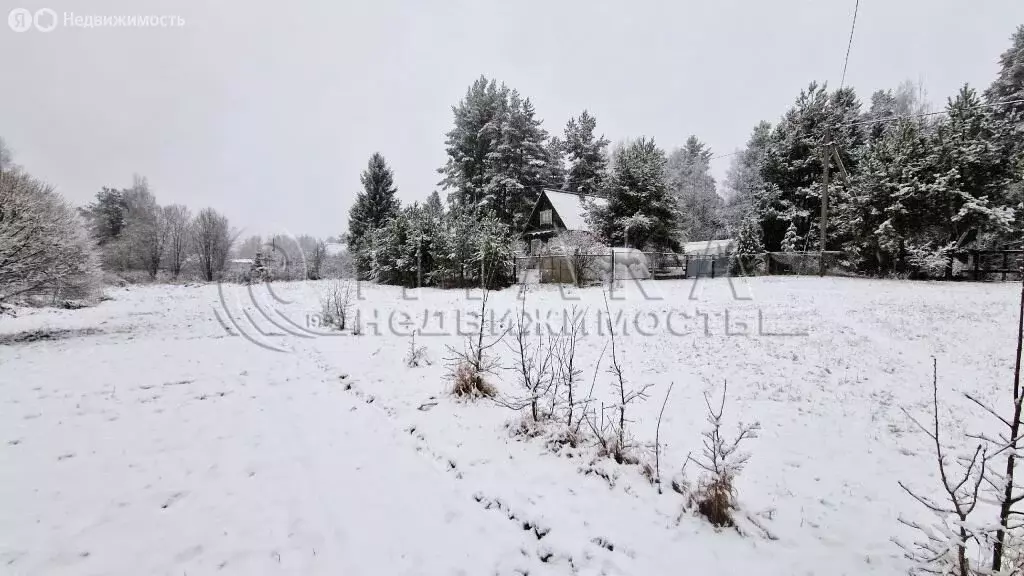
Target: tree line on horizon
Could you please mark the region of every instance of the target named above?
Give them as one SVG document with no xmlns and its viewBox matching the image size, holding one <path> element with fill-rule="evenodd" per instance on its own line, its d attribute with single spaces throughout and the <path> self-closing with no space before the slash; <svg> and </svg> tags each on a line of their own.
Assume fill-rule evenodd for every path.
<svg viewBox="0 0 1024 576">
<path fill-rule="evenodd" d="M 530 98 L 493 79 L 477 78 L 452 110 L 453 124 L 445 139 L 446 161 L 439 169 L 439 186 L 424 201 L 400 206 L 393 173 L 382 154 L 373 154 L 360 178 L 363 186 L 349 214 L 348 246 L 357 275 L 386 284 L 449 286 L 511 282 L 511 260 L 522 247 L 518 236 L 542 189 L 549 188 L 608 199 L 603 206 L 592 205 L 588 220 L 597 239 L 606 245 L 677 251 L 684 242 L 734 237 L 738 253 L 840 251 L 849 268 L 865 274 L 935 277 L 946 273 L 950 255 L 959 250 L 1020 247 L 1024 222 L 1024 26 L 1018 26 L 1000 59 L 998 76 L 983 90 L 966 85 L 939 110 L 932 110 L 920 87 L 910 84 L 874 92 L 865 106 L 851 86 L 832 91 L 825 83 L 810 82 L 776 123 L 758 122 L 744 148 L 734 154 L 726 178 L 719 184 L 710 173 L 711 149 L 695 135 L 669 152 L 644 135 L 615 145 L 597 131 L 597 119 L 588 110 L 569 120 L 560 135 L 547 132 Z M 0 143 L 0 301 L 32 294 L 82 294 L 101 271 L 177 278 L 184 271 L 208 281 L 223 277 L 235 236 L 227 217 L 209 207 L 193 215 L 184 205 L 161 206 L 142 176 L 125 189 L 103 188 L 89 205 L 76 209 L 51 187 L 12 162 L 10 151 Z M 826 143 L 833 145 L 849 179 L 833 179 L 829 193 L 830 217 L 824 246 L 820 246 L 818 227 L 822 196 L 823 151 Z M 292 242 L 294 253 L 318 261 L 324 242 L 310 238 Z M 286 271 L 285 278 L 316 278 L 322 274 L 305 266 Z M 282 252 L 283 260 L 295 262 L 294 254 Z"/>
<path fill-rule="evenodd" d="M 495 258 L 511 259 L 521 230 L 542 189 L 548 188 L 608 199 L 604 206 L 592 205 L 588 216 L 593 233 L 606 245 L 677 251 L 684 242 L 734 238 L 737 253 L 841 251 L 847 267 L 867 275 L 908 274 L 926 277 L 942 276 L 954 251 L 1019 246 L 1024 230 L 1024 102 L 1002 104 L 1024 99 L 1024 26 L 1019 26 L 1001 57 L 999 75 L 983 92 L 966 85 L 939 110 L 932 110 L 922 87 L 911 82 L 873 93 L 865 110 L 853 87 L 830 90 L 825 83 L 810 82 L 775 124 L 763 120 L 755 126 L 745 147 L 733 154 L 725 180 L 719 184 L 711 174 L 712 150 L 695 135 L 668 153 L 647 136 L 613 145 L 596 131 L 597 120 L 588 110 L 569 120 L 561 136 L 547 133 L 530 99 L 496 80 L 479 77 L 453 109 L 453 126 L 444 140 L 448 160 L 438 169 L 446 202 L 435 189 L 424 202 L 402 207 L 397 198 L 393 172 L 380 152 L 373 155 L 361 177 L 363 187 L 350 211 L 348 236 L 359 276 L 387 283 L 410 285 L 444 285 L 474 282 L 491 269 L 506 282 L 511 280 Z M 849 180 L 843 180 L 831 158 L 830 215 L 824 247 L 818 245 L 825 143 L 833 143 Z"/>
</svg>

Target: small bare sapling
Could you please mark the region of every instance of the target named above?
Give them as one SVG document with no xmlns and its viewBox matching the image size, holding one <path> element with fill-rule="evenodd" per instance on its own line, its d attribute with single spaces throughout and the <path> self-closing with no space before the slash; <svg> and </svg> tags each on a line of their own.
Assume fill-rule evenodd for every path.
<svg viewBox="0 0 1024 576">
<path fill-rule="evenodd" d="M 740 450 L 740 445 L 744 440 L 756 438 L 760 428 L 758 423 L 746 425 L 741 423 L 736 436 L 730 440 L 725 437 L 722 431 L 724 409 L 726 404 L 727 382 L 723 387 L 721 399 L 716 410 L 712 405 L 709 395 L 705 392 L 704 397 L 707 410 L 707 420 L 710 426 L 703 434 L 703 452 L 697 457 L 688 458 L 704 472 L 690 498 L 693 506 L 714 525 L 718 527 L 735 526 L 733 512 L 737 510 L 735 480 L 751 455 Z"/>
</svg>

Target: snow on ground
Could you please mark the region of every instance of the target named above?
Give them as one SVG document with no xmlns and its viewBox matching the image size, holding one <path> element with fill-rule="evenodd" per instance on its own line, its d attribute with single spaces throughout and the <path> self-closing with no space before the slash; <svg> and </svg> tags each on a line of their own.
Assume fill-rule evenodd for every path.
<svg viewBox="0 0 1024 576">
<path fill-rule="evenodd" d="M 728 381 L 727 423 L 760 421 L 762 434 L 746 446 L 753 455 L 738 484 L 741 506 L 767 530 L 742 536 L 682 512 L 682 497 L 668 489 L 660 495 L 635 467 L 594 460 L 594 450 L 555 452 L 542 442 L 509 434 L 518 415 L 491 402 L 461 403 L 446 395 L 444 359 L 475 323 L 479 292 L 418 290 L 362 285 L 357 303 L 362 334 L 325 333 L 315 325 L 323 283 L 276 284 L 271 287 L 209 286 L 111 288 L 113 299 L 87 311 L 22 310 L 17 318 L 0 317 L 0 572 L 15 574 L 658 574 L 902 574 L 908 566 L 891 538 L 912 539 L 897 517 L 930 519 L 896 484 L 901 479 L 929 493 L 936 485 L 929 447 L 900 409 L 923 415 L 929 408 L 932 356 L 938 361 L 943 412 L 955 432 L 991 430 L 992 423 L 958 395 L 966 390 L 997 403 L 1010 393 L 1018 285 L 770 277 L 746 280 L 710 279 L 629 283 L 614 291 L 607 304 L 618 326 L 618 350 L 629 382 L 654 384 L 650 398 L 629 413 L 636 442 L 651 443 L 664 392 L 675 382 L 661 427 L 663 477 L 668 481 L 702 440 L 705 391 L 717 395 Z M 608 338 L 603 290 L 532 286 L 524 296 L 530 316 L 556 328 L 572 308 L 585 313 L 587 334 L 579 352 L 587 388 Z M 521 293 L 512 289 L 492 293 L 489 303 L 498 327 L 519 309 Z M 403 362 L 414 329 L 432 364 L 408 369 Z M 611 400 L 607 352 L 597 372 L 595 403 Z M 513 373 L 494 379 L 504 393 L 514 392 Z M 494 349 L 508 365 L 511 352 L 501 344 Z"/>
</svg>

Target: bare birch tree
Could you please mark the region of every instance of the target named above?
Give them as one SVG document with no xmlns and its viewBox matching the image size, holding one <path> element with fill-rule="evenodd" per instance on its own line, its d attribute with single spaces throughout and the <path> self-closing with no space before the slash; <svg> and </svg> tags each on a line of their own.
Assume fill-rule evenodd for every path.
<svg viewBox="0 0 1024 576">
<path fill-rule="evenodd" d="M 193 250 L 198 259 L 203 278 L 207 281 L 213 281 L 223 272 L 232 242 L 228 219 L 211 208 L 205 208 L 195 217 L 191 229 Z"/>
<path fill-rule="evenodd" d="M 188 252 L 191 214 L 186 206 L 178 204 L 162 207 L 162 218 L 167 228 L 165 266 L 175 280 L 179 277 Z"/>
</svg>

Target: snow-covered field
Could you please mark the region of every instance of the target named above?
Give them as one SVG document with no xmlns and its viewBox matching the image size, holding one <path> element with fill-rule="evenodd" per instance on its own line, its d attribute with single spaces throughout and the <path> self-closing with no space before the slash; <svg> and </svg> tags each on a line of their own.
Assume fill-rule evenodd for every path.
<svg viewBox="0 0 1024 576">
<path fill-rule="evenodd" d="M 925 439 L 900 410 L 922 415 L 929 409 L 932 359 L 937 357 L 943 412 L 957 430 L 990 431 L 993 423 L 959 396 L 965 390 L 1003 406 L 1011 383 L 1018 285 L 770 277 L 753 279 L 646 282 L 617 289 L 608 304 L 619 325 L 618 348 L 627 379 L 634 384 L 654 383 L 650 399 L 633 409 L 631 432 L 638 444 L 652 442 L 665 389 L 675 383 L 661 426 L 663 477 L 676 475 L 689 452 L 698 452 L 705 423 L 704 392 L 718 393 L 728 380 L 727 423 L 759 421 L 761 436 L 747 444 L 752 456 L 737 485 L 743 511 L 765 528 L 742 535 L 682 512 L 683 498 L 670 489 L 659 495 L 637 468 L 594 459 L 595 450 L 553 452 L 543 441 L 510 435 L 507 425 L 519 416 L 491 402 L 461 403 L 446 394 L 444 359 L 475 321 L 476 293 L 363 286 L 357 303 L 363 334 L 317 334 L 320 282 L 249 288 L 239 286 L 141 287 L 109 289 L 113 300 L 83 311 L 21 310 L 16 318 L 0 317 L 0 574 L 20 574 L 492 574 L 902 574 L 909 565 L 891 538 L 913 539 L 897 518 L 931 519 L 896 483 L 901 479 L 929 494 L 936 488 L 934 465 Z M 535 285 L 526 295 L 526 310 L 553 327 L 574 307 L 588 314 L 580 356 L 588 387 L 607 339 L 602 289 L 575 290 Z M 516 289 L 492 293 L 490 307 L 498 320 L 520 307 Z M 409 369 L 403 362 L 414 329 L 433 364 Z M 597 404 L 611 396 L 607 352 L 596 375 Z M 495 380 L 502 392 L 515 390 L 511 372 Z M 507 365 L 512 353 L 497 346 Z"/>
</svg>

